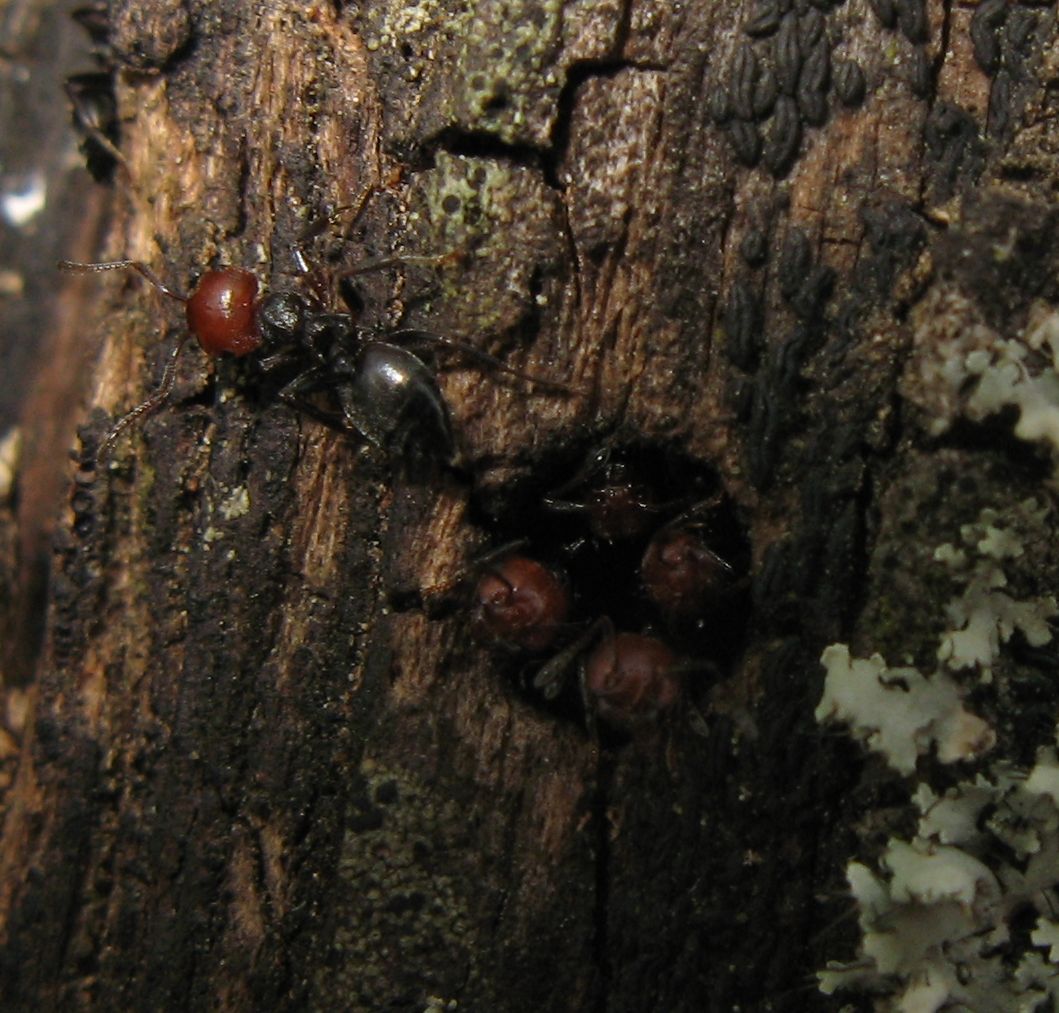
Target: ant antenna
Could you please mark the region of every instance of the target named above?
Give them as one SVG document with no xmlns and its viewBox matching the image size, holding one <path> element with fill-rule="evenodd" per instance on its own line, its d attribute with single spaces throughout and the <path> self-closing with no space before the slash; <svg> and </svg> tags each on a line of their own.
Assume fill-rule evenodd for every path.
<svg viewBox="0 0 1059 1013">
<path fill-rule="evenodd" d="M 114 424 L 98 447 L 95 457 L 97 466 L 99 465 L 123 431 L 139 419 L 155 414 L 168 400 L 175 384 L 177 362 L 188 337 L 186 333 L 178 341 L 171 351 L 160 382 L 155 391 L 142 403 L 128 412 Z"/>
<path fill-rule="evenodd" d="M 96 75 L 81 74 L 64 81 L 64 90 L 71 104 L 76 126 L 115 162 L 131 175 L 127 159 L 106 133 L 103 112 L 99 106 L 93 106 L 86 80 Z"/>
<path fill-rule="evenodd" d="M 143 402 L 120 418 L 109 431 L 98 447 L 95 456 L 95 462 L 99 465 L 122 432 L 135 422 L 156 412 L 168 401 L 175 383 L 177 362 L 189 335 L 185 332 L 172 349 L 159 385 Z M 167 297 L 186 304 L 189 298 L 166 285 L 144 262 L 129 260 L 89 263 L 62 260 L 57 264 L 60 270 L 70 273 L 96 273 L 113 270 L 134 270 L 147 280 L 152 286 Z"/>
<path fill-rule="evenodd" d="M 61 260 L 57 263 L 59 270 L 69 273 L 97 273 L 114 270 L 134 270 L 146 279 L 157 290 L 168 297 L 184 303 L 188 302 L 188 297 L 165 285 L 157 275 L 142 261 L 126 260 L 99 262 L 80 262 Z"/>
</svg>

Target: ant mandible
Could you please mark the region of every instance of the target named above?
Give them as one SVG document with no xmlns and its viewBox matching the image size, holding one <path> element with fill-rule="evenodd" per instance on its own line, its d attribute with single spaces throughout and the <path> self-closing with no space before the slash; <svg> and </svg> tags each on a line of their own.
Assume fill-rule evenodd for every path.
<svg viewBox="0 0 1059 1013">
<path fill-rule="evenodd" d="M 404 462 L 427 460 L 453 464 L 458 454 L 447 404 L 438 386 L 436 372 L 400 342 L 453 349 L 494 369 L 546 388 L 569 392 L 564 385 L 525 374 L 468 344 L 422 330 L 397 330 L 382 336 L 359 326 L 353 313 L 325 311 L 320 297 L 279 290 L 260 297 L 257 276 L 238 267 L 207 270 L 187 296 L 168 286 L 144 263 L 133 259 L 93 263 L 60 261 L 59 269 L 70 272 L 136 271 L 164 296 L 185 303 L 187 329 L 208 356 L 229 355 L 247 361 L 251 371 L 281 402 L 331 428 L 363 437 L 369 444 Z M 126 428 L 161 407 L 169 399 L 175 380 L 175 363 L 185 343 L 182 338 L 173 349 L 157 391 L 115 423 L 99 447 L 96 458 L 101 458 Z M 364 264 L 351 274 L 403 262 L 401 257 Z M 298 247 L 294 258 L 304 274 L 310 271 Z M 323 407 L 312 398 L 318 394 L 330 395 L 329 407 Z"/>
</svg>

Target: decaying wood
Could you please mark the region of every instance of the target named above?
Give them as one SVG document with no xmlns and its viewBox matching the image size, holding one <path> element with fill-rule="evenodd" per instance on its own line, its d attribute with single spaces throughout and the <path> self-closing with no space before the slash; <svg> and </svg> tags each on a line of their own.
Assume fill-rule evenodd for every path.
<svg viewBox="0 0 1059 1013">
<path fill-rule="evenodd" d="M 99 256 L 140 258 L 183 289 L 208 265 L 245 265 L 275 285 L 300 285 L 291 251 L 308 224 L 372 191 L 363 216 L 336 220 L 306 242 L 329 273 L 381 256 L 450 254 L 436 265 L 358 276 L 367 325 L 422 327 L 475 343 L 517 368 L 570 386 L 561 394 L 457 362 L 439 374 L 458 434 L 464 469 L 413 482 L 390 461 L 254 395 L 233 364 L 183 356 L 173 405 L 138 428 L 97 468 L 92 453 L 111 422 L 154 385 L 183 316 L 136 278 L 103 277 L 91 292 L 103 349 L 55 543 L 45 642 L 0 846 L 4 1008 L 695 1010 L 838 1008 L 816 992 L 813 972 L 856 945 L 843 874 L 876 819 L 875 848 L 890 834 L 886 777 L 865 776 L 861 750 L 815 725 L 822 647 L 837 640 L 901 652 L 901 629 L 942 607 L 918 578 L 926 550 L 1003 488 L 1015 499 L 1041 493 L 1044 456 L 990 430 L 929 437 L 901 392 L 919 305 L 943 282 L 1023 320 L 1033 299 L 1056 300 L 1054 258 L 1039 234 L 1003 278 L 1004 302 L 992 305 L 977 270 L 1003 222 L 1030 235 L 1055 182 L 1054 130 L 1045 100 L 1054 81 L 1054 10 L 1019 6 L 1033 21 L 1017 37 L 973 20 L 974 8 L 939 3 L 641 3 L 315 4 L 112 0 L 105 56 L 114 73 L 125 164 L 114 169 L 115 221 Z M 521 687 L 525 665 L 472 639 L 466 604 L 436 610 L 396 591 L 447 585 L 487 548 L 549 526 L 539 499 L 571 478 L 586 453 L 606 442 L 673 458 L 722 490 L 748 551 L 745 613 L 718 680 L 691 687 L 708 731 L 678 719 L 627 738 L 591 735 L 575 707 L 547 708 Z M 609 575 L 607 593 L 642 599 L 635 570 Z M 580 587 L 579 608 L 591 618 L 598 588 Z M 1046 721 L 1019 755 L 1051 741 Z"/>
</svg>

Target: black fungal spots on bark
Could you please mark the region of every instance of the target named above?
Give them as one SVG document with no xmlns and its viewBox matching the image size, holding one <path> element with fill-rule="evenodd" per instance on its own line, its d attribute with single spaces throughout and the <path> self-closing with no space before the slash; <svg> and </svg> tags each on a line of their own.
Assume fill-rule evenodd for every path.
<svg viewBox="0 0 1059 1013">
<path fill-rule="evenodd" d="M 748 168 L 760 166 L 777 179 L 786 176 L 795 163 L 808 129 L 825 125 L 835 107 L 856 108 L 865 98 L 867 87 L 864 71 L 853 59 L 838 60 L 833 53 L 841 31 L 829 14 L 841 4 L 823 0 L 811 4 L 780 0 L 757 0 L 742 27 L 744 35 L 707 95 L 710 114 L 716 124 L 723 125 L 733 154 L 738 162 Z"/>
</svg>

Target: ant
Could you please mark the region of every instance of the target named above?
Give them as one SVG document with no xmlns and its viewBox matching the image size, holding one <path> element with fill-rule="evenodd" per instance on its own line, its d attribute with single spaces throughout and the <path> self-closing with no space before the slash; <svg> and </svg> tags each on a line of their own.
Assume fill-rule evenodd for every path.
<svg viewBox="0 0 1059 1013">
<path fill-rule="evenodd" d="M 631 463 L 616 454 L 611 446 L 607 445 L 589 455 L 574 476 L 542 499 L 543 507 L 554 514 L 583 514 L 593 538 L 606 543 L 626 541 L 640 536 L 651 527 L 654 517 L 668 505 L 656 502 L 652 491 Z M 580 493 L 580 500 L 566 498 L 572 493 Z"/>
<path fill-rule="evenodd" d="M 630 731 L 685 703 L 685 674 L 702 669 L 717 671 L 709 662 L 680 660 L 671 647 L 653 634 L 617 632 L 609 616 L 592 621 L 539 668 L 531 684 L 547 700 L 555 700 L 562 692 L 570 667 L 581 657 L 579 680 L 584 711 L 591 726 L 597 716 L 610 726 Z M 553 649 L 570 627 L 571 595 L 564 574 L 519 551 L 524 543 L 516 542 L 494 551 L 475 564 L 479 572 L 473 595 L 472 627 L 480 635 L 506 650 L 537 656 Z"/>
<path fill-rule="evenodd" d="M 643 555 L 640 565 L 640 577 L 647 596 L 667 620 L 682 620 L 695 619 L 717 608 L 745 586 L 745 580 L 741 583 L 732 564 L 712 549 L 700 531 L 709 524 L 694 519 L 718 507 L 721 498 L 714 497 L 695 506 L 669 521 L 653 534 Z"/>
<path fill-rule="evenodd" d="M 564 575 L 532 558 L 513 551 L 516 544 L 493 553 L 478 564 L 481 571 L 473 595 L 472 626 L 479 634 L 511 650 L 540 653 L 551 648 L 568 622 L 571 609 L 571 596 Z"/>
<path fill-rule="evenodd" d="M 591 726 L 597 716 L 615 728 L 631 730 L 673 709 L 684 697 L 684 673 L 703 665 L 680 662 L 671 648 L 655 636 L 614 631 L 612 620 L 603 616 L 587 626 L 537 671 L 532 685 L 547 700 L 554 700 L 562 691 L 567 672 L 577 657 L 582 656 L 579 680 L 584 711 Z M 538 655 L 554 647 L 569 624 L 572 599 L 563 574 L 520 552 L 521 542 L 501 548 L 478 563 L 481 570 L 473 596 L 472 625 L 476 632 L 508 650 Z"/>
<path fill-rule="evenodd" d="M 704 671 L 717 676 L 717 667 L 709 661 L 682 658 L 664 641 L 650 633 L 618 632 L 609 617 L 603 616 L 596 620 L 578 637 L 539 669 L 533 681 L 534 686 L 548 701 L 558 697 L 567 681 L 567 673 L 578 657 L 578 679 L 584 711 L 590 730 L 594 732 L 597 718 L 613 729 L 630 733 L 649 726 L 681 707 L 686 713 L 696 734 L 706 734 L 705 720 L 688 695 L 687 677 L 691 672 Z"/>
<path fill-rule="evenodd" d="M 260 296 L 258 279 L 251 272 L 233 267 L 207 270 L 188 295 L 170 288 L 143 262 L 129 259 L 99 263 L 60 262 L 59 269 L 71 272 L 135 271 L 162 294 L 185 305 L 187 329 L 208 356 L 229 355 L 247 362 L 251 373 L 281 402 L 333 429 L 361 436 L 367 443 L 404 462 L 438 461 L 455 466 L 458 456 L 448 406 L 438 386 L 436 371 L 403 344 L 428 345 L 454 350 L 498 371 L 546 388 L 569 393 L 569 387 L 520 372 L 475 347 L 447 337 L 420 330 L 397 330 L 383 334 L 358 326 L 351 297 L 342 288 L 350 312 L 326 311 L 320 283 L 310 297 L 294 291 L 273 291 Z M 175 364 L 187 337 L 175 345 L 158 388 L 145 401 L 122 417 L 103 440 L 96 457 L 101 457 L 128 426 L 159 409 L 169 399 L 175 380 Z M 355 267 L 349 275 L 419 259 L 437 262 L 440 258 L 387 258 Z M 298 246 L 294 257 L 299 270 L 317 282 Z M 370 189 L 355 209 L 358 217 L 370 194 Z M 326 407 L 315 398 L 328 394 Z"/>
</svg>

